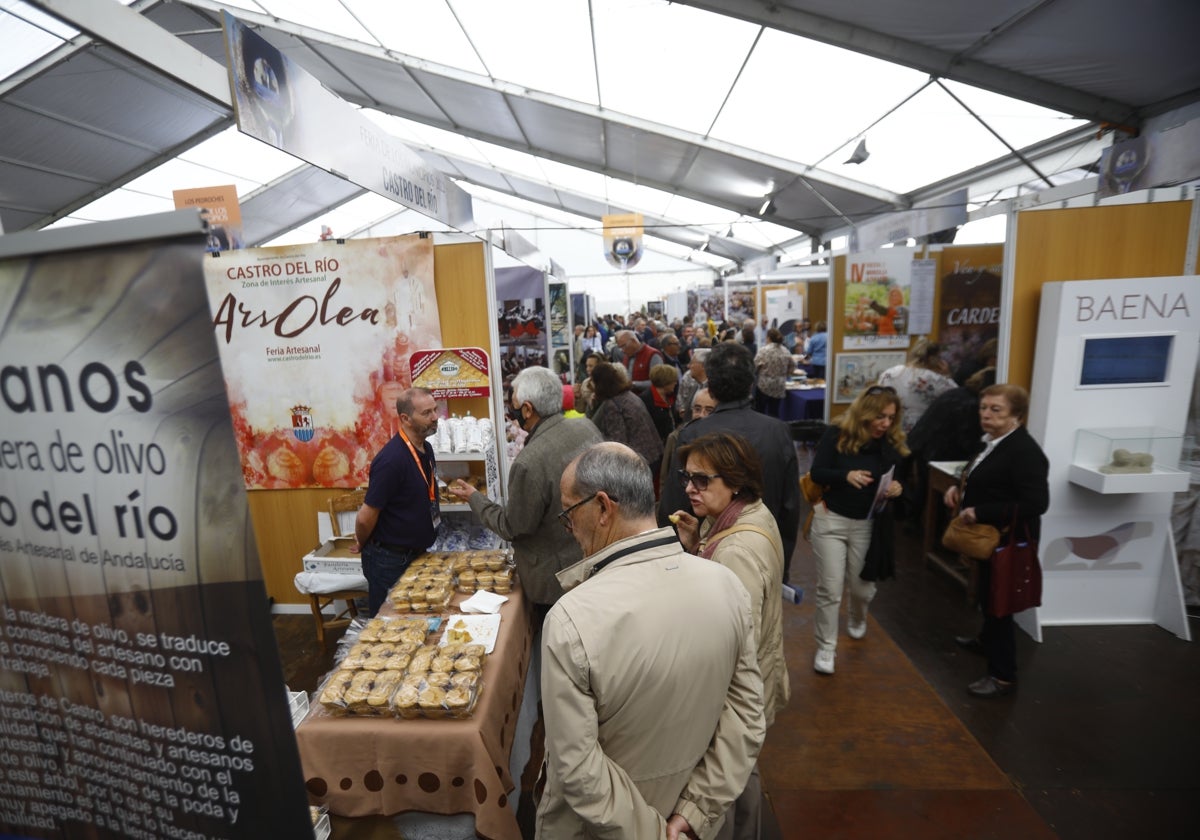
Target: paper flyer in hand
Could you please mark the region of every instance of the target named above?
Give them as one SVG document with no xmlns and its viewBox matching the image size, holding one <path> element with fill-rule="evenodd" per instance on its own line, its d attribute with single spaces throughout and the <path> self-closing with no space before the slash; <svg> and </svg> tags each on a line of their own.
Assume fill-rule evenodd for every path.
<svg viewBox="0 0 1200 840">
<path fill-rule="evenodd" d="M 879 480 L 876 489 L 876 493 L 868 518 L 870 519 L 883 510 L 888 500 L 888 490 L 894 478 L 895 468 L 893 465 Z"/>
</svg>

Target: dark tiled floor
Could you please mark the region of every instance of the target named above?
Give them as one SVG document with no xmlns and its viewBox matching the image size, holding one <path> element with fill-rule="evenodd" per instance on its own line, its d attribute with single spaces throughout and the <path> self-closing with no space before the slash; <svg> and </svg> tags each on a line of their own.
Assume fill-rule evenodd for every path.
<svg viewBox="0 0 1200 840">
<path fill-rule="evenodd" d="M 759 766 L 786 838 L 904 838 L 1179 838 L 1200 836 L 1200 643 L 1188 643 L 1155 626 L 1050 627 L 1039 645 L 1018 630 L 1020 688 L 1016 696 L 988 702 L 969 698 L 964 686 L 982 673 L 982 661 L 954 646 L 952 636 L 976 629 L 978 619 L 959 584 L 923 563 L 916 538 L 898 531 L 898 576 L 880 586 L 866 640 L 839 642 L 838 673 L 829 679 L 811 671 L 813 565 L 809 545 L 801 541 L 793 566 L 793 580 L 806 591 L 804 604 L 785 608 L 785 639 L 793 690 L 793 700 L 770 734 Z M 315 642 L 311 616 L 276 616 L 275 623 L 289 686 L 312 690 L 332 659 Z M 1200 620 L 1192 619 L 1192 635 L 1200 640 Z"/>
</svg>

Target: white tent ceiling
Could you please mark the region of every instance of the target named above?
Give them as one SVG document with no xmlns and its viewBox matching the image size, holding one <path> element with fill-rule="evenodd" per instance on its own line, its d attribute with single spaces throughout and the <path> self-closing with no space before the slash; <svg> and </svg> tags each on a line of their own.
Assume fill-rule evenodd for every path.
<svg viewBox="0 0 1200 840">
<path fill-rule="evenodd" d="M 1200 54 L 1190 41 L 1200 27 L 1200 4 L 1187 0 L 995 0 L 987 5 L 945 0 L 773 0 L 769 2 L 628 0 L 436 0 L 414 5 L 355 0 L 240 0 L 236 2 L 136 0 L 123 9 L 113 0 L 0 0 L 0 121 L 0 223 L 8 231 L 170 209 L 172 189 L 235 182 L 243 199 L 248 242 L 311 240 L 323 222 L 340 235 L 379 230 L 381 216 L 398 229 L 431 229 L 431 221 L 234 131 L 225 78 L 219 9 L 227 7 L 344 99 L 355 104 L 475 195 L 478 227 L 514 226 L 573 274 L 591 274 L 590 264 L 566 262 L 556 231 L 582 232 L 602 266 L 598 218 L 609 211 L 645 213 L 651 249 L 680 260 L 722 268 L 768 255 L 789 259 L 874 217 L 967 188 L 971 207 L 1088 178 L 1110 137 L 1097 135 L 1104 122 L 1136 129 L 1146 118 L 1200 100 Z M 864 138 L 871 154 L 862 164 L 842 163 Z"/>
</svg>

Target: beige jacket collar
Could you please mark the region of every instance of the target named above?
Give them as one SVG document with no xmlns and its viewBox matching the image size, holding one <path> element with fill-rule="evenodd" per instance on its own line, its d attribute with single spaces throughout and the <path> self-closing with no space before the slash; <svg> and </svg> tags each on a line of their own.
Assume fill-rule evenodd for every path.
<svg viewBox="0 0 1200 840">
<path fill-rule="evenodd" d="M 569 591 L 587 580 L 593 574 L 593 570 L 615 554 L 627 551 L 631 556 L 623 556 L 614 561 L 619 565 L 658 558 L 681 552 L 682 548 L 672 527 L 665 527 L 650 530 L 614 542 L 597 552 L 558 572 L 556 576 L 564 591 Z M 642 549 L 638 547 L 644 543 L 651 543 L 670 536 L 674 543 Z"/>
</svg>

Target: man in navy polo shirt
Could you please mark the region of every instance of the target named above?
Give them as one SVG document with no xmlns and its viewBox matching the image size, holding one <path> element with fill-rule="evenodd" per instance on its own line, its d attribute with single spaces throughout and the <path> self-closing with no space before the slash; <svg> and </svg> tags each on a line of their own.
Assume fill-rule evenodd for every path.
<svg viewBox="0 0 1200 840">
<path fill-rule="evenodd" d="M 400 429 L 372 460 L 365 500 L 356 517 L 355 532 L 357 547 L 361 551 L 363 572 L 367 582 L 370 614 L 375 615 L 383 604 L 389 591 L 415 557 L 425 551 L 435 540 L 440 519 L 433 447 L 425 441 L 436 434 L 438 420 L 436 403 L 428 389 L 410 388 L 399 395 L 396 405 Z"/>
</svg>

